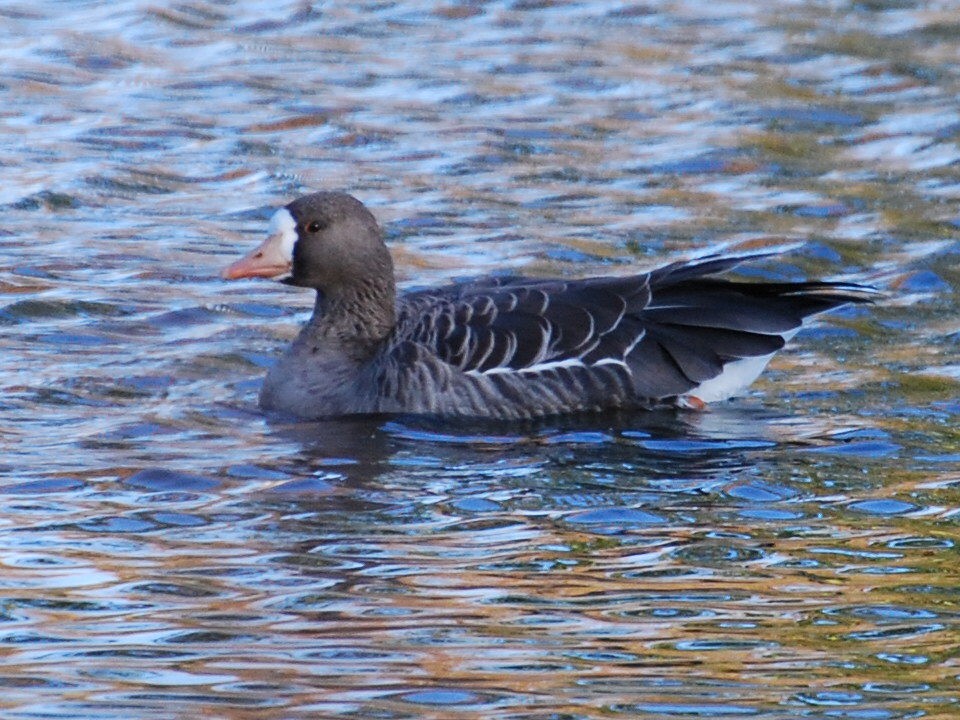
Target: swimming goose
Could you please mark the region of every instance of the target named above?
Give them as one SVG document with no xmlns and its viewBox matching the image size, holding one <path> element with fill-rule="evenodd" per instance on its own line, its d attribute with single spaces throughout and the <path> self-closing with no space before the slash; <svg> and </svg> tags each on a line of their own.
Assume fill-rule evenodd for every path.
<svg viewBox="0 0 960 720">
<path fill-rule="evenodd" d="M 315 309 L 295 341 L 267 374 L 260 395 L 261 408 L 307 418 L 374 413 L 411 413 L 447 416 L 524 419 L 564 413 L 671 406 L 696 408 L 740 394 L 808 317 L 849 303 L 871 302 L 872 287 L 839 282 L 735 282 L 715 277 L 744 261 L 774 254 L 763 250 L 676 262 L 643 274 L 570 280 L 493 277 L 396 295 L 392 260 L 375 219 L 360 201 L 342 192 L 319 192 L 296 199 L 273 215 L 265 242 L 222 272 L 225 279 L 264 277 L 317 291 Z"/>
</svg>

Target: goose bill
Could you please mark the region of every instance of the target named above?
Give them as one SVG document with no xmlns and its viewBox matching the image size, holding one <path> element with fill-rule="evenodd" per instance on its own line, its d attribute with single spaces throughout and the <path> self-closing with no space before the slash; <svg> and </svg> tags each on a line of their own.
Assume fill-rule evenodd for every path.
<svg viewBox="0 0 960 720">
<path fill-rule="evenodd" d="M 284 251 L 285 242 L 282 233 L 277 233 L 268 237 L 262 244 L 240 259 L 231 264 L 222 271 L 222 277 L 228 280 L 259 277 L 268 278 L 281 278 L 289 275 L 292 268 L 292 260 Z"/>
<path fill-rule="evenodd" d="M 227 280 L 256 277 L 283 279 L 291 275 L 293 260 L 293 250 L 297 237 L 295 220 L 285 208 L 281 208 L 273 216 L 270 222 L 269 235 L 263 243 L 245 256 L 230 265 L 222 271 L 222 277 Z"/>
</svg>

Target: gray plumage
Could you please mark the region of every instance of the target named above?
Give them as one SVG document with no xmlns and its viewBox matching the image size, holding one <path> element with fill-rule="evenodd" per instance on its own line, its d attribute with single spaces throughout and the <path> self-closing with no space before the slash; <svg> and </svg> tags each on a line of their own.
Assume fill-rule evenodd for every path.
<svg viewBox="0 0 960 720">
<path fill-rule="evenodd" d="M 699 405 L 698 389 L 713 400 L 728 396 L 724 378 L 729 373 L 734 392 L 750 382 L 809 316 L 849 303 L 869 302 L 874 291 L 866 286 L 833 282 L 757 283 L 734 282 L 714 277 L 742 262 L 772 254 L 764 250 L 731 256 L 716 255 L 672 264 L 645 274 L 572 280 L 489 278 L 396 296 L 392 262 L 374 218 L 358 200 L 341 193 L 318 193 L 298 199 L 286 207 L 297 228 L 288 283 L 313 288 L 318 292 L 313 316 L 265 379 L 260 398 L 261 407 L 307 418 L 367 413 L 410 413 L 514 419 L 584 411 Z"/>
</svg>

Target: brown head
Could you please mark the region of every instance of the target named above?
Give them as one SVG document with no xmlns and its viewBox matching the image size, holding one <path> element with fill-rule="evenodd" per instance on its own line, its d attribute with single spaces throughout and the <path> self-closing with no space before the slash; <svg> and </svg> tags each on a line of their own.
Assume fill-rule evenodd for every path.
<svg viewBox="0 0 960 720">
<path fill-rule="evenodd" d="M 318 192 L 298 198 L 276 212 L 271 219 L 268 237 L 262 244 L 223 270 L 222 275 L 225 279 L 257 277 L 271 278 L 291 285 L 314 288 L 327 297 L 336 297 L 345 293 L 361 291 L 372 284 L 382 287 L 388 283 L 391 294 L 393 286 L 393 265 L 376 220 L 363 204 L 348 194 L 337 192 Z"/>
</svg>

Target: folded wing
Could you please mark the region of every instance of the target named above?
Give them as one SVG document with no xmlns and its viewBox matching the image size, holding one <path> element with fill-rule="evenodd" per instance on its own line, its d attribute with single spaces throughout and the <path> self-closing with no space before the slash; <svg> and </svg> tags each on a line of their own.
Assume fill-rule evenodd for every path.
<svg viewBox="0 0 960 720">
<path fill-rule="evenodd" d="M 710 399 L 727 396 L 719 380 L 726 370 L 737 370 L 734 391 L 754 380 L 770 357 L 801 327 L 806 317 L 850 302 L 869 302 L 872 289 L 856 285 L 824 282 L 804 283 L 748 283 L 728 281 L 712 277 L 746 260 L 771 253 L 759 252 L 736 256 L 714 256 L 670 265 L 642 275 L 545 282 L 520 278 L 488 280 L 408 296 L 399 311 L 398 338 L 426 348 L 442 362 L 470 376 L 513 374 L 531 379 L 564 368 L 598 369 L 606 365 L 622 366 L 629 374 L 636 398 L 657 401 L 692 393 L 710 382 Z"/>
</svg>

